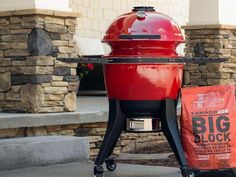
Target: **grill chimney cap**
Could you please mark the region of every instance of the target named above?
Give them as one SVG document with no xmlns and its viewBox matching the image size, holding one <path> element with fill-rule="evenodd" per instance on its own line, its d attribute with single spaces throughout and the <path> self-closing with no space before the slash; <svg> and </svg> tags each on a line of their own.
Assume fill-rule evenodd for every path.
<svg viewBox="0 0 236 177">
<path fill-rule="evenodd" d="M 133 7 L 132 11 L 135 12 L 141 11 L 150 12 L 154 12 L 155 10 L 155 8 L 151 6 L 137 6 Z"/>
</svg>

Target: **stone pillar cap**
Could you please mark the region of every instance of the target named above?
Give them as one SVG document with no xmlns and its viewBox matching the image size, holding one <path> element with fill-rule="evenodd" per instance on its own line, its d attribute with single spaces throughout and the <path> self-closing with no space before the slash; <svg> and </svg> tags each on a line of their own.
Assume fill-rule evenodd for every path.
<svg viewBox="0 0 236 177">
<path fill-rule="evenodd" d="M 202 29 L 236 29 L 236 25 L 228 25 L 216 24 L 214 25 L 191 25 L 181 26 L 181 28 L 187 30 Z"/>
<path fill-rule="evenodd" d="M 25 10 L 20 10 L 8 11 L 4 11 L 0 12 L 0 17 L 11 16 L 16 16 L 33 15 L 47 15 L 51 16 L 68 17 L 75 17 L 73 18 L 80 17 L 81 15 L 81 13 L 74 12 L 62 11 L 53 10 L 37 9 L 27 9 Z"/>
</svg>

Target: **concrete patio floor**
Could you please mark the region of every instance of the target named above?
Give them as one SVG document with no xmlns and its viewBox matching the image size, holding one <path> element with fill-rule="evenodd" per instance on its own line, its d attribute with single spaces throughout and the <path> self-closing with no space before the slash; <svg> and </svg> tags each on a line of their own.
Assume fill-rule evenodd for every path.
<svg viewBox="0 0 236 177">
<path fill-rule="evenodd" d="M 6 171 L 0 171 L 0 176 L 3 177 L 93 177 L 93 163 L 89 162 L 83 162 L 85 163 L 80 163 L 62 164 L 49 166 L 39 167 L 26 168 L 14 170 Z M 106 177 L 181 177 L 179 170 L 177 168 L 157 167 L 150 166 L 132 165 L 118 164 L 116 171 L 112 172 L 105 172 L 104 175 Z"/>
</svg>

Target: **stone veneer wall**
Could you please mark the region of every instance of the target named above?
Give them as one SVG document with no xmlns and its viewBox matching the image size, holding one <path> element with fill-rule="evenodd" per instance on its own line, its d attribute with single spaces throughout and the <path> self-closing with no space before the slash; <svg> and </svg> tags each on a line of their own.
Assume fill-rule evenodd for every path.
<svg viewBox="0 0 236 177">
<path fill-rule="evenodd" d="M 41 10 L 36 9 L 32 10 L 25 10 L 4 12 L 0 12 L 0 96 L 0 111 L 15 112 L 53 112 L 74 111 L 76 108 L 76 94 L 79 82 L 78 81 L 78 76 L 76 76 L 77 63 L 67 63 L 56 60 L 59 57 L 77 57 L 74 47 L 75 47 L 75 43 L 73 40 L 73 36 L 76 30 L 76 19 L 78 14 L 70 12 L 64 12 L 48 10 Z M 44 47 L 48 50 L 47 46 L 44 46 L 45 42 L 37 39 L 37 34 L 35 39 L 29 40 L 31 32 L 36 29 L 44 29 L 42 31 L 49 36 L 47 40 L 54 46 L 55 51 L 50 54 L 45 56 L 39 53 L 40 47 Z M 36 54 L 41 56 L 31 56 L 33 46 L 36 50 Z"/>
<path fill-rule="evenodd" d="M 53 136 L 58 135 L 71 136 L 90 137 L 90 155 L 92 159 L 97 155 L 103 139 L 105 132 L 107 123 L 87 123 L 85 124 L 63 125 L 48 126 L 36 127 L 26 127 L 10 129 L 0 129 L 0 138 L 28 137 L 37 136 L 46 136 L 51 135 Z M 147 146 L 152 146 L 157 144 L 166 140 L 162 133 L 122 133 L 122 134 L 114 150 L 114 154 L 118 154 L 121 152 L 131 152 L 140 148 L 143 148 Z"/>
<path fill-rule="evenodd" d="M 203 26 L 184 26 L 186 37 L 186 47 L 185 51 L 187 56 L 194 56 L 217 57 L 224 57 L 230 59 L 226 62 L 222 63 L 194 64 L 187 64 L 185 68 L 185 86 L 203 86 L 207 85 L 230 84 L 235 85 L 236 77 L 236 26 L 216 25 L 207 25 Z"/>
</svg>

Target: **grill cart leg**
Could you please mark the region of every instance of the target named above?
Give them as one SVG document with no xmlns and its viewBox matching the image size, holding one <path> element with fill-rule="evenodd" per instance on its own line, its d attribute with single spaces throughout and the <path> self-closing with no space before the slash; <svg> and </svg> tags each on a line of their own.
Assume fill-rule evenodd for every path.
<svg viewBox="0 0 236 177">
<path fill-rule="evenodd" d="M 120 107 L 120 103 L 117 99 L 113 99 L 109 101 L 109 117 L 107 130 L 99 152 L 95 162 L 94 171 L 94 175 L 97 177 L 102 177 L 103 175 L 104 170 L 102 166 L 103 162 L 105 161 L 107 169 L 111 171 L 115 170 L 116 166 L 116 165 L 115 161 L 111 158 L 110 157 L 108 158 L 112 153 L 115 147 L 117 141 L 124 128 L 125 124 L 126 116 L 122 112 Z"/>
<path fill-rule="evenodd" d="M 181 168 L 182 175 L 185 177 L 194 177 L 194 173 L 188 168 L 187 163 L 183 149 L 181 143 L 180 137 L 177 120 L 176 109 L 176 101 L 171 99 L 167 99 L 163 101 L 162 112 L 161 116 L 162 130 L 170 145 L 178 161 Z"/>
</svg>

